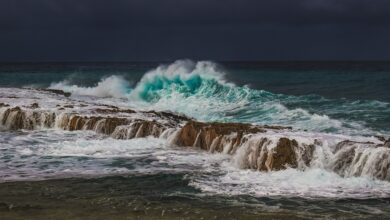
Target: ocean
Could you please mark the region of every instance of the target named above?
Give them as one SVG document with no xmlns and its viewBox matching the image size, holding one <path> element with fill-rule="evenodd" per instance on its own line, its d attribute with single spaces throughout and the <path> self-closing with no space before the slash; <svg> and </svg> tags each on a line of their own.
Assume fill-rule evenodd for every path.
<svg viewBox="0 0 390 220">
<path fill-rule="evenodd" d="M 336 218 L 349 219 L 390 218 L 390 148 L 380 144 L 390 137 L 390 62 L 222 62 L 180 60 L 173 62 L 117 63 L 0 63 L 0 105 L 0 151 L 0 215 L 8 219 L 43 218 L 128 219 L 312 219 Z M 143 112 L 158 111 L 168 112 L 206 123 L 218 122 L 291 127 L 289 131 L 267 132 L 266 137 L 270 140 L 281 136 L 296 140 L 300 146 L 314 145 L 310 163 L 275 171 L 263 172 L 247 167 L 244 146 L 235 153 L 209 152 L 196 148 L 177 146 L 165 138 L 145 137 L 129 139 L 116 139 L 112 136 L 89 130 L 60 129 L 57 120 L 66 113 L 82 112 L 91 116 L 90 109 L 103 105 Z M 5 114 L 8 107 L 25 107 L 35 102 L 44 111 L 56 111 L 55 121 L 49 126 L 32 126 L 28 129 L 13 129 Z M 46 89 L 70 92 L 70 97 L 60 97 L 46 93 Z M 348 140 L 356 144 L 344 147 L 353 150 L 340 153 L 339 143 Z M 58 107 L 72 105 L 68 109 Z"/>
</svg>

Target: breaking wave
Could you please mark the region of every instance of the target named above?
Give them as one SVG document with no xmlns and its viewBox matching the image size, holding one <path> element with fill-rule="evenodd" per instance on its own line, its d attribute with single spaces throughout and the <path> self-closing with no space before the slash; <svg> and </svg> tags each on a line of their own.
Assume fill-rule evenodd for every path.
<svg viewBox="0 0 390 220">
<path fill-rule="evenodd" d="M 130 83 L 120 76 L 116 75 L 113 75 L 102 79 L 96 86 L 92 87 L 84 87 L 76 85 L 70 85 L 70 82 L 66 80 L 61 82 L 56 83 L 52 83 L 49 88 L 52 89 L 58 89 L 70 92 L 75 95 L 84 95 L 102 97 L 107 97 L 122 98 L 126 97 L 126 95 L 130 90 Z"/>
<path fill-rule="evenodd" d="M 94 87 L 83 87 L 79 85 L 71 85 L 66 81 L 51 84 L 50 88 L 59 89 L 70 92 L 74 95 L 118 98 L 126 100 L 126 104 L 134 108 L 144 108 L 156 110 L 179 112 L 203 121 L 241 122 L 259 124 L 270 124 L 288 126 L 309 131 L 368 135 L 382 135 L 386 130 L 379 128 L 374 129 L 371 125 L 378 122 L 376 117 L 390 117 L 390 103 L 375 101 L 363 101 L 331 100 L 317 95 L 296 96 L 277 94 L 262 90 L 255 90 L 245 86 L 237 86 L 225 79 L 226 73 L 215 63 L 206 61 L 198 62 L 187 60 L 180 60 L 168 65 L 162 65 L 146 73 L 134 87 L 121 76 L 115 75 L 104 78 Z"/>
</svg>

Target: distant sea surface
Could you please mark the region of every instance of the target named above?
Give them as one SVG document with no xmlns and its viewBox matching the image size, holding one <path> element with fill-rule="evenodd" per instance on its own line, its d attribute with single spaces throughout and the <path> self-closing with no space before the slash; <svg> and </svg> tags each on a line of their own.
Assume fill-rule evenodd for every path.
<svg viewBox="0 0 390 220">
<path fill-rule="evenodd" d="M 225 72 L 229 80 L 240 86 L 248 84 L 250 88 L 292 95 L 306 95 L 315 94 L 330 98 L 344 98 L 356 100 L 369 100 L 390 101 L 390 62 L 381 61 L 327 62 L 223 62 L 217 63 Z M 138 82 L 146 72 L 151 70 L 162 64 L 171 64 L 167 62 L 152 62 L 118 63 L 101 62 L 99 63 L 0 63 L 0 73 L 2 78 L 0 85 L 7 87 L 15 87 L 32 85 L 44 87 L 63 80 L 69 80 L 80 85 L 93 86 L 103 78 L 112 75 L 121 75 L 134 83 Z"/>
</svg>

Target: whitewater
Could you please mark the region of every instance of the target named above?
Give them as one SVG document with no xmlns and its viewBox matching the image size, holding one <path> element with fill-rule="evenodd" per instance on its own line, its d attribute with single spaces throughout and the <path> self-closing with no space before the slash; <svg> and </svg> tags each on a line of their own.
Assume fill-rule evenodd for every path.
<svg viewBox="0 0 390 220">
<path fill-rule="evenodd" d="M 390 148 L 383 145 L 390 134 L 390 103 L 385 100 L 367 99 L 330 98 L 315 94 L 297 95 L 278 93 L 254 88 L 250 85 L 240 85 L 230 80 L 229 70 L 215 62 L 180 60 L 173 63 L 161 65 L 146 71 L 137 79 L 129 79 L 128 75 L 108 72 L 99 76 L 98 80 L 92 86 L 77 82 L 72 75 L 62 79 L 48 82 L 44 87 L 23 82 L 17 87 L 0 87 L 0 152 L 0 183 L 77 178 L 98 178 L 114 176 L 145 177 L 166 175 L 179 178 L 177 183 L 185 188 L 170 193 L 198 199 L 229 196 L 235 204 L 245 207 L 254 203 L 277 210 L 295 210 L 288 205 L 294 202 L 309 205 L 313 200 L 316 205 L 311 210 L 316 217 L 337 217 L 329 212 L 334 208 L 330 203 L 348 199 L 352 207 L 342 207 L 349 217 L 386 216 L 390 214 L 386 207 L 390 193 L 390 183 L 386 178 L 386 174 L 390 179 Z M 264 133 L 248 134 L 233 153 L 233 139 L 238 136 L 233 132 L 220 138 L 205 151 L 199 148 L 179 146 L 175 139 L 185 123 L 181 120 L 171 128 L 169 119 L 152 114 L 161 111 L 206 123 L 247 123 L 254 126 L 279 126 L 288 128 L 280 130 L 268 130 Z M 72 114 L 80 114 L 86 117 L 105 117 L 103 113 L 94 112 L 96 108 L 115 109 L 115 114 L 110 112 L 108 117 L 126 117 L 132 120 L 145 120 L 170 125 L 165 130 L 151 131 L 158 134 L 144 137 L 134 121 L 129 128 L 122 124 L 107 136 L 98 120 L 92 129 L 69 129 Z M 293 167 L 265 172 L 252 161 L 255 155 L 262 155 L 254 149 L 263 142 L 263 151 L 272 152 L 281 138 L 287 138 L 297 142 L 296 154 L 299 162 Z M 24 122 L 23 129 L 11 129 L 18 115 L 6 110 L 18 106 L 26 111 L 26 117 L 34 118 L 33 122 Z M 309 163 L 305 161 L 305 147 L 312 150 Z M 70 95 L 66 96 L 49 93 L 60 90 Z M 42 113 L 37 114 L 32 106 L 36 103 Z M 223 140 L 222 149 L 214 150 Z M 164 189 L 150 185 L 158 189 L 164 195 Z M 132 109 L 126 112 L 119 109 Z"/>
<path fill-rule="evenodd" d="M 336 133 L 354 135 L 386 135 L 390 132 L 388 126 L 374 127 L 373 123 L 379 120 L 390 121 L 390 103 L 376 100 L 365 100 L 329 99 L 316 95 L 296 96 L 277 94 L 262 90 L 251 89 L 247 86 L 240 87 L 226 80 L 225 74 L 217 64 L 205 61 L 201 62 L 195 62 L 188 60 L 181 60 L 169 65 L 163 65 L 146 73 L 136 85 L 119 75 L 106 76 L 94 87 L 86 87 L 70 84 L 67 80 L 52 83 L 49 88 L 63 90 L 79 96 L 91 96 L 103 98 L 108 103 L 135 108 L 177 112 L 190 116 L 202 121 L 242 122 L 247 123 L 290 126 L 298 129 L 311 131 Z"/>
</svg>

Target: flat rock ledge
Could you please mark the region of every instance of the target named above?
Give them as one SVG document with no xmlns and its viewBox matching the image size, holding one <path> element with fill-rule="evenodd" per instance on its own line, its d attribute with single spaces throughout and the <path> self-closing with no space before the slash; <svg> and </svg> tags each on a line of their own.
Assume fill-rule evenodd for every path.
<svg viewBox="0 0 390 220">
<path fill-rule="evenodd" d="M 223 153 L 233 155 L 239 159 L 238 165 L 242 168 L 256 170 L 265 172 L 282 170 L 288 168 L 301 168 L 309 167 L 313 158 L 313 153 L 316 145 L 321 145 L 321 140 L 315 140 L 310 144 L 301 143 L 293 138 L 280 136 L 270 136 L 269 131 L 273 132 L 290 131 L 291 127 L 271 126 L 263 126 L 239 123 L 199 122 L 189 117 L 168 112 L 144 111 L 137 111 L 130 109 L 123 109 L 113 106 L 92 107 L 87 105 L 79 105 L 76 110 L 72 105 L 63 105 L 53 109 L 42 108 L 40 104 L 34 103 L 28 106 L 12 106 L 6 103 L 0 103 L 0 125 L 2 130 L 37 129 L 49 129 L 54 128 L 72 131 L 79 130 L 91 130 L 118 139 L 130 139 L 150 136 L 166 139 L 169 144 L 185 147 L 191 147 L 215 153 Z M 365 164 L 361 162 L 360 168 L 356 169 L 356 158 L 364 156 L 358 150 L 361 144 L 374 149 L 379 147 L 390 148 L 390 140 L 383 139 L 381 144 L 355 142 L 347 140 L 340 142 L 334 149 L 334 154 L 340 154 L 341 159 L 334 162 L 329 168 L 343 176 L 351 175 L 356 176 L 365 175 Z M 383 159 L 372 166 L 372 176 L 379 179 L 390 181 L 390 154 L 388 150 L 379 155 Z M 68 96 L 58 91 L 49 91 L 61 95 Z M 352 174 L 348 170 L 354 170 Z"/>
</svg>

